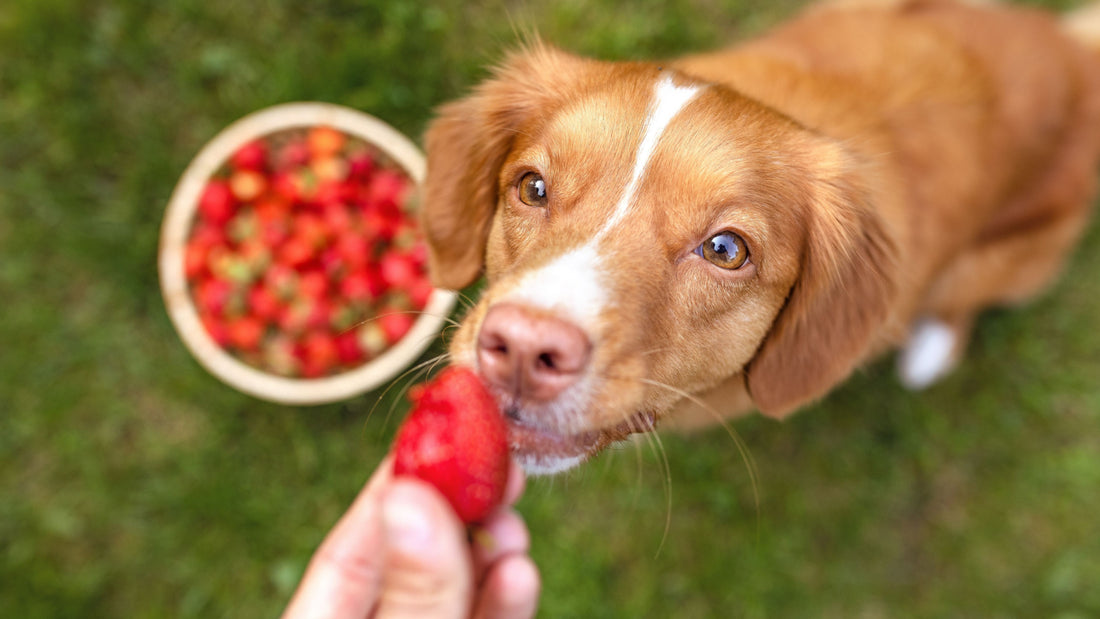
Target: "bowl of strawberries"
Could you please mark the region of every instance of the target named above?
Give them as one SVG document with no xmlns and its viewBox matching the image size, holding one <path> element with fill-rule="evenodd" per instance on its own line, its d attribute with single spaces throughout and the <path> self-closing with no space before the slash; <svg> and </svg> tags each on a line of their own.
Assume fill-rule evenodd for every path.
<svg viewBox="0 0 1100 619">
<path fill-rule="evenodd" d="M 262 110 L 237 121 L 213 138 L 188 166 L 171 196 L 161 231 L 159 265 L 161 287 L 170 318 L 186 346 L 203 366 L 229 385 L 257 397 L 286 404 L 317 404 L 350 398 L 391 380 L 418 358 L 438 336 L 454 305 L 455 293 L 432 288 L 426 273 L 426 249 L 415 217 L 425 166 L 423 155 L 405 136 L 376 118 L 345 107 L 321 103 L 291 103 Z"/>
</svg>

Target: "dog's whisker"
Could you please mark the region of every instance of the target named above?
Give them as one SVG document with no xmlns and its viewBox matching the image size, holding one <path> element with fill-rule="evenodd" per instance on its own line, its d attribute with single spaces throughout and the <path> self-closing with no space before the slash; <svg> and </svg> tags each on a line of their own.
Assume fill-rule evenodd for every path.
<svg viewBox="0 0 1100 619">
<path fill-rule="evenodd" d="M 760 502 L 758 472 L 755 461 L 748 446 L 744 440 L 728 420 L 721 415 L 716 409 L 697 397 L 683 390 L 661 382 L 643 378 L 638 380 L 642 383 L 669 391 L 690 401 L 712 417 L 717 424 L 721 426 L 733 441 L 736 447 L 749 475 L 757 521 L 758 535 L 760 526 Z"/>
<path fill-rule="evenodd" d="M 659 434 L 649 431 L 651 428 L 644 427 L 639 419 L 631 418 L 627 423 L 628 427 L 637 435 L 643 435 L 660 462 L 662 473 L 662 484 L 665 494 L 666 512 L 662 536 L 655 553 L 655 558 L 659 556 L 668 538 L 671 526 L 672 512 L 672 482 L 671 469 L 664 446 Z"/>
<path fill-rule="evenodd" d="M 379 404 L 384 401 L 391 390 L 400 385 L 403 390 L 407 391 L 410 385 L 416 382 L 421 377 L 434 369 L 435 365 L 450 359 L 450 353 L 444 352 L 411 367 L 395 378 L 391 382 L 376 399 L 367 414 L 364 424 L 368 423 L 375 413 Z M 378 432 L 384 432 L 395 410 L 399 397 L 395 397 L 391 401 L 389 409 L 386 413 Z M 402 382 L 412 374 L 412 379 Z"/>
<path fill-rule="evenodd" d="M 672 512 L 672 483 L 671 466 L 668 459 L 666 450 L 658 433 L 652 431 L 654 426 L 632 416 L 624 421 L 632 436 L 641 436 L 660 463 L 662 474 L 662 484 L 665 494 L 666 511 L 663 532 L 654 557 L 659 556 L 670 533 Z M 639 442 L 637 438 L 633 441 L 638 471 L 634 501 L 635 505 L 641 492 L 641 476 L 644 469 Z M 612 376 L 604 376 L 608 378 L 615 378 Z"/>
<path fill-rule="evenodd" d="M 455 327 L 461 326 L 459 322 L 448 315 L 420 310 L 395 310 L 375 315 L 369 318 L 359 321 L 344 329 L 340 333 L 347 333 L 354 329 L 378 320 L 386 316 L 395 315 L 433 316 L 444 321 L 449 325 Z"/>
<path fill-rule="evenodd" d="M 476 305 L 477 301 L 475 298 L 459 290 L 456 294 L 457 294 L 459 305 L 463 312 L 467 312 Z"/>
<path fill-rule="evenodd" d="M 636 509 L 642 493 L 642 478 L 645 469 L 643 460 L 642 449 L 639 441 L 635 440 L 632 443 L 634 448 L 633 451 L 635 456 L 636 474 L 636 481 L 632 500 L 632 504 Z"/>
<path fill-rule="evenodd" d="M 413 369 L 412 375 L 406 383 L 406 391 L 409 385 L 411 385 L 421 381 L 426 376 L 430 374 L 434 371 L 436 366 L 449 360 L 449 353 L 443 353 L 424 361 Z M 390 408 L 383 422 L 383 428 L 387 427 L 396 409 L 398 399 L 394 399 L 391 403 Z"/>
</svg>

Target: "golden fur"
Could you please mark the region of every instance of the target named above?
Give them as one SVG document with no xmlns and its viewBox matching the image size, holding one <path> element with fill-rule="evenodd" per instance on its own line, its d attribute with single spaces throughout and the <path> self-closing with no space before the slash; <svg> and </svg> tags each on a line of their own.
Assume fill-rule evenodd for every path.
<svg viewBox="0 0 1100 619">
<path fill-rule="evenodd" d="M 442 107 L 427 135 L 428 171 L 423 217 L 436 285 L 463 288 L 485 272 L 489 285 L 451 343 L 456 363 L 476 365 L 476 331 L 487 310 L 524 276 L 593 236 L 606 221 L 629 176 L 656 75 L 707 87 L 662 136 L 629 219 L 600 249 L 612 302 L 593 331 L 592 386 L 581 407 L 541 429 L 556 433 L 600 432 L 595 450 L 637 428 L 639 411 L 690 426 L 700 413 L 683 396 L 690 393 L 724 416 L 753 408 L 780 417 L 820 397 L 870 358 L 904 343 L 915 320 L 931 315 L 954 329 L 963 344 L 975 316 L 987 307 L 1029 300 L 1053 280 L 1086 225 L 1100 149 L 1100 64 L 1055 17 L 1037 11 L 931 0 L 907 2 L 844 2 L 816 7 L 775 31 L 729 49 L 660 63 L 611 63 L 585 59 L 536 43 L 514 54 L 468 97 Z M 719 272 L 689 254 L 710 232 L 720 228 L 735 230 L 749 241 L 751 268 L 733 273 Z M 517 202 L 515 186 L 524 170 L 543 174 L 552 190 L 549 209 L 536 212 Z"/>
</svg>

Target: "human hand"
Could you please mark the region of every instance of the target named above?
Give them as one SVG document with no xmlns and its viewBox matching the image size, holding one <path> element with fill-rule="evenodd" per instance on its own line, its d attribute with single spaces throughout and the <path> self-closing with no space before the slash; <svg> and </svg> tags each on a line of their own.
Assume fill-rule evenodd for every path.
<svg viewBox="0 0 1100 619">
<path fill-rule="evenodd" d="M 502 507 L 468 536 L 467 530 L 439 492 L 419 479 L 392 476 L 392 457 L 385 458 L 359 496 L 316 551 L 295 594 L 284 613 L 283 619 L 326 618 L 330 619 L 415 617 L 422 618 L 517 618 L 534 616 L 540 585 L 537 569 L 528 555 L 529 535 L 521 518 L 509 507 Z M 525 479 L 519 466 L 511 462 L 505 505 L 510 506 L 521 496 Z"/>
</svg>

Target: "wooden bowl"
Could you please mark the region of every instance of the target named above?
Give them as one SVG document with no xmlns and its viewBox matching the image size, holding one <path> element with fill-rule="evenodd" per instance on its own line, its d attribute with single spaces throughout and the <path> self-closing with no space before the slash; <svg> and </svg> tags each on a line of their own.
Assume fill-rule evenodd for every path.
<svg viewBox="0 0 1100 619">
<path fill-rule="evenodd" d="M 240 146 L 252 140 L 290 129 L 329 126 L 368 143 L 403 169 L 416 187 L 424 181 L 425 157 L 409 139 L 380 120 L 351 109 L 326 103 L 290 103 L 262 110 L 240 119 L 221 132 L 204 147 L 186 169 L 171 196 L 161 230 L 159 257 L 160 282 L 168 313 L 181 339 L 202 366 L 224 382 L 241 391 L 265 400 L 294 405 L 318 404 L 346 399 L 371 390 L 394 378 L 418 358 L 438 336 L 454 305 L 456 295 L 453 291 L 433 290 L 422 313 L 403 337 L 379 355 L 359 366 L 341 373 L 315 378 L 297 378 L 278 375 L 248 364 L 218 345 L 203 325 L 190 293 L 184 265 L 184 250 L 195 216 L 200 195 L 205 185 Z"/>
</svg>

